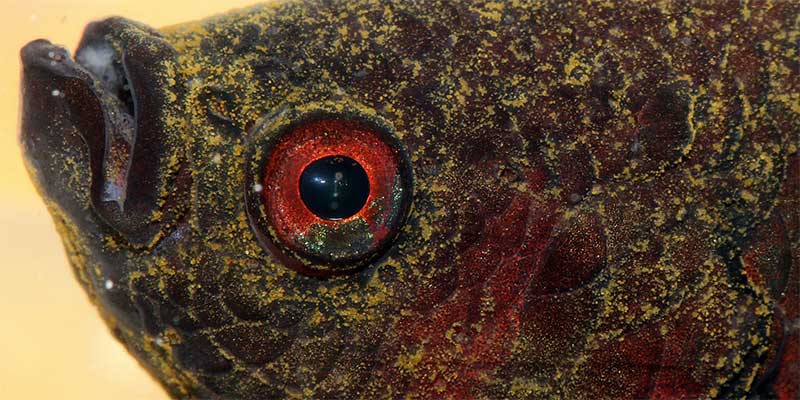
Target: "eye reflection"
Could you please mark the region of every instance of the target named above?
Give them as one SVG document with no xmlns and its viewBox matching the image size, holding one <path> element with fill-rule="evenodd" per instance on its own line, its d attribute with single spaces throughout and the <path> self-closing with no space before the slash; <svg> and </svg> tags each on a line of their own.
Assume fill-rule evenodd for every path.
<svg viewBox="0 0 800 400">
<path fill-rule="evenodd" d="M 299 184 L 301 199 L 309 210 L 321 218 L 332 220 L 344 219 L 357 213 L 364 205 L 369 197 L 370 189 L 368 175 L 362 166 L 354 160 L 346 156 L 337 155 L 321 158 L 309 164 L 303 171 L 300 177 Z"/>
</svg>

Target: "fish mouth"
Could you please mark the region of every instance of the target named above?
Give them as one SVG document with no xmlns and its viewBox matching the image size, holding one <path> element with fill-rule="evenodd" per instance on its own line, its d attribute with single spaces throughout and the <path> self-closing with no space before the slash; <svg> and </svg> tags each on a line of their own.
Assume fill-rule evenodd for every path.
<svg viewBox="0 0 800 400">
<path fill-rule="evenodd" d="M 37 96 L 49 94 L 45 89 L 42 94 L 31 80 L 35 80 L 52 88 L 49 93 L 53 101 L 64 103 L 68 109 L 70 120 L 75 125 L 84 143 L 88 148 L 92 164 L 103 166 L 97 171 L 92 167 L 92 182 L 100 181 L 104 184 L 99 189 L 97 198 L 102 202 L 114 202 L 120 210 L 124 208 L 127 178 L 127 167 L 130 162 L 131 148 L 134 143 L 133 123 L 135 116 L 134 103 L 127 78 L 122 68 L 119 56 L 106 43 L 97 48 L 91 46 L 79 49 L 76 62 L 70 56 L 68 50 L 44 40 L 37 40 L 24 47 L 22 51 L 25 107 L 34 101 L 43 101 Z M 66 122 L 61 115 L 57 115 L 59 107 L 55 104 L 50 113 L 45 110 L 37 113 L 23 112 L 24 121 L 46 117 L 51 122 Z M 44 134 L 41 130 L 23 129 L 23 140 L 31 138 L 24 135 Z M 94 176 L 96 171 L 101 176 Z M 96 126 L 102 122 L 103 126 Z"/>
<path fill-rule="evenodd" d="M 78 214 L 89 206 L 100 219 L 129 242 L 140 247 L 153 243 L 164 224 L 177 217 L 178 212 L 166 210 L 180 204 L 173 196 L 187 188 L 184 181 L 174 190 L 163 190 L 168 183 L 175 184 L 182 164 L 173 162 L 181 150 L 172 130 L 165 123 L 167 112 L 177 110 L 183 93 L 183 87 L 168 70 L 177 56 L 175 50 L 154 30 L 121 18 L 113 18 L 88 25 L 73 59 L 67 50 L 42 39 L 27 44 L 21 51 L 22 70 L 21 89 L 21 122 L 20 141 L 31 175 L 45 197 L 53 200 L 70 214 Z"/>
</svg>

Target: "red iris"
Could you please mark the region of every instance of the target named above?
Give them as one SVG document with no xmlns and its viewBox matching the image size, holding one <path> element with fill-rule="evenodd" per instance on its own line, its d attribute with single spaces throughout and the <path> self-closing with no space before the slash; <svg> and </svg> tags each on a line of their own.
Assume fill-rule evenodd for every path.
<svg viewBox="0 0 800 400">
<path fill-rule="evenodd" d="M 334 118 L 326 118 L 309 121 L 296 126 L 280 137 L 270 151 L 263 172 L 263 188 L 261 196 L 265 219 L 271 235 L 278 245 L 304 261 L 305 266 L 314 269 L 347 269 L 343 264 L 356 264 L 371 257 L 394 236 L 407 210 L 410 196 L 410 177 L 405 160 L 390 136 L 363 122 Z M 365 203 L 355 214 L 339 219 L 325 219 L 312 212 L 301 197 L 300 186 L 301 176 L 308 166 L 318 160 L 333 156 L 348 158 L 357 163 L 367 175 L 369 193 Z"/>
</svg>

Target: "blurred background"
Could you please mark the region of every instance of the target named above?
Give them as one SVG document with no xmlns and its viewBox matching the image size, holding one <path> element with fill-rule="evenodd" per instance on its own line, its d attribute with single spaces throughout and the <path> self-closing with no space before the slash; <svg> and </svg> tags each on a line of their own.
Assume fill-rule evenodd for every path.
<svg viewBox="0 0 800 400">
<path fill-rule="evenodd" d="M 157 383 L 151 379 L 112 337 L 72 275 L 50 218 L 34 190 L 24 169 L 16 138 L 18 133 L 19 49 L 31 39 L 45 38 L 74 50 L 84 26 L 90 21 L 113 15 L 119 15 L 157 27 L 194 20 L 258 2 L 254 0 L 1 0 L 0 5 L 0 158 L 0 399 L 166 399 L 165 395 Z"/>
</svg>

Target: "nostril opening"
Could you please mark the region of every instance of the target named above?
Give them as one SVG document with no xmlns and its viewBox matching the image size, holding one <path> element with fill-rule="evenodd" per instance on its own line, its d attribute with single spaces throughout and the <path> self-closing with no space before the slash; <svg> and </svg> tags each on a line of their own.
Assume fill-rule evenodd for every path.
<svg viewBox="0 0 800 400">
<path fill-rule="evenodd" d="M 92 74 L 95 79 L 102 83 L 104 89 L 111 93 L 124 105 L 125 109 L 129 116 L 134 116 L 134 103 L 130 83 L 126 73 L 122 62 L 122 58 L 116 50 L 106 41 L 94 41 L 83 46 L 79 49 L 76 55 L 76 61 L 90 73 Z"/>
</svg>

